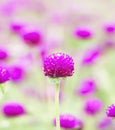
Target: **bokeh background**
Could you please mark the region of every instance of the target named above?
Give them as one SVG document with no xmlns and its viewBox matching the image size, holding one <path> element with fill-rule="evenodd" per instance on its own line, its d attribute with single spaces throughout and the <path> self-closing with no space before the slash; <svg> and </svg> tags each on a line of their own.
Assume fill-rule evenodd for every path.
<svg viewBox="0 0 115 130">
<path fill-rule="evenodd" d="M 55 116 L 54 98 L 55 92 L 55 85 L 49 78 L 44 76 L 43 67 L 43 60 L 48 55 L 55 52 L 63 52 L 72 56 L 74 60 L 75 66 L 74 76 L 67 78 L 61 82 L 60 101 L 60 113 L 70 113 L 74 114 L 83 121 L 84 126 L 83 130 L 87 130 L 91 129 L 96 130 L 115 130 L 115 122 L 112 120 L 102 128 L 99 124 L 107 118 L 106 111 L 107 106 L 115 102 L 115 72 L 114 68 L 115 64 L 115 16 L 114 18 L 115 10 L 115 1 L 101 0 L 0 0 L 0 52 L 3 48 L 7 54 L 7 58 L 4 59 L 0 58 L 0 64 L 5 66 L 11 69 L 12 79 L 5 84 L 4 93 L 0 92 L 0 130 L 7 130 L 54 130 L 55 128 L 53 125 L 52 121 Z M 2 112 L 2 107 L 5 102 L 14 100 L 20 103 L 25 107 L 26 114 L 14 117 L 9 117 Z M 37 45 L 30 45 L 24 41 L 21 33 L 25 27 L 29 28 L 30 27 L 39 30 L 41 37 L 41 39 Z M 89 115 L 84 109 L 85 100 L 94 98 L 94 97 L 98 98 L 102 101 L 103 107 L 94 115 Z M 84 94 L 79 92 L 78 89 L 87 84 L 80 85 L 86 79 L 91 80 L 94 84 L 94 90 L 90 92 L 90 90 Z M 83 37 L 79 34 L 75 34 L 75 30 L 80 30 L 80 27 L 89 32 L 90 37 Z M 12 27 L 16 24 L 22 27 L 18 31 Z M 13 66 L 18 68 L 18 70 L 14 70 Z"/>
</svg>

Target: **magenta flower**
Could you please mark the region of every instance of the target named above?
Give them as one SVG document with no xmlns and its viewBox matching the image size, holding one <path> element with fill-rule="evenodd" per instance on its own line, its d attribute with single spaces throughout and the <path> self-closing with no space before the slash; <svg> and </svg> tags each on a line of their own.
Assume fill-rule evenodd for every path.
<svg viewBox="0 0 115 130">
<path fill-rule="evenodd" d="M 74 63 L 72 57 L 66 54 L 62 53 L 55 53 L 53 54 L 52 54 L 48 56 L 44 59 L 44 70 L 45 76 L 54 77 L 52 78 L 59 77 L 64 77 L 71 76 L 73 75 L 74 67 Z"/>
<path fill-rule="evenodd" d="M 3 83 L 9 80 L 10 79 L 10 75 L 8 70 L 7 69 L 7 68 L 0 66 L 0 83 Z"/>
<path fill-rule="evenodd" d="M 26 113 L 25 109 L 23 105 L 16 101 L 9 101 L 5 102 L 2 106 L 2 111 L 5 116 L 10 117 L 14 117 L 22 115 Z"/>
<path fill-rule="evenodd" d="M 115 117 L 115 104 L 113 104 L 109 106 L 108 107 L 106 111 L 107 116 L 110 117 Z"/>
<path fill-rule="evenodd" d="M 104 30 L 108 33 L 111 33 L 115 32 L 115 23 L 108 23 L 104 26 Z"/>
<path fill-rule="evenodd" d="M 14 65 L 10 67 L 9 70 L 11 78 L 11 80 L 13 80 L 15 82 L 19 81 L 24 78 L 25 73 L 23 67 L 19 65 Z"/>
<path fill-rule="evenodd" d="M 76 93 L 80 94 L 81 95 L 86 95 L 95 91 L 96 89 L 96 84 L 94 80 L 90 78 L 91 79 L 88 78 L 86 79 L 84 79 L 81 83 L 76 89 Z"/>
<path fill-rule="evenodd" d="M 87 39 L 91 38 L 93 34 L 91 29 L 87 27 L 79 27 L 75 29 L 74 34 L 76 37 L 83 39 Z"/>
<path fill-rule="evenodd" d="M 60 117 L 60 124 L 61 128 L 70 129 L 82 130 L 83 124 L 83 122 L 74 115 L 70 114 L 61 114 Z M 54 119 L 53 122 L 54 125 L 56 125 L 56 119 Z"/>
<path fill-rule="evenodd" d="M 101 110 L 102 106 L 102 101 L 100 99 L 96 98 L 92 98 L 87 100 L 86 101 L 84 105 L 84 109 L 87 114 L 91 115 L 95 115 L 96 114 Z"/>
<path fill-rule="evenodd" d="M 37 45 L 41 43 L 42 37 L 41 31 L 31 27 L 24 27 L 21 31 L 21 36 L 25 43 L 32 46 Z"/>
<path fill-rule="evenodd" d="M 101 129 L 106 129 L 110 126 L 112 125 L 112 119 L 107 117 L 105 117 L 98 123 L 98 127 Z"/>
<path fill-rule="evenodd" d="M 15 21 L 11 21 L 10 26 L 11 31 L 18 33 L 19 33 L 21 29 L 25 26 L 25 23 L 23 21 L 19 20 L 13 20 Z"/>
<path fill-rule="evenodd" d="M 92 48 L 87 50 L 84 54 L 82 60 L 82 64 L 90 64 L 95 62 L 100 55 L 101 53 L 101 49 L 97 47 L 96 48 Z"/>
<path fill-rule="evenodd" d="M 5 47 L 0 47 L 0 60 L 6 60 L 8 57 L 8 53 L 7 49 L 3 48 Z"/>
</svg>

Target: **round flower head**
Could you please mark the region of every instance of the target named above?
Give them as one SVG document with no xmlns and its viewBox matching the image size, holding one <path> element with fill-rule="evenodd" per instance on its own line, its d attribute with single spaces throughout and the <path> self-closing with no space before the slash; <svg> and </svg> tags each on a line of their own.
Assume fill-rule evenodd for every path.
<svg viewBox="0 0 115 130">
<path fill-rule="evenodd" d="M 107 33 L 111 33 L 115 32 L 115 23 L 109 23 L 105 25 L 104 28 L 104 29 Z"/>
<path fill-rule="evenodd" d="M 30 27 L 24 27 L 21 31 L 21 36 L 22 38 L 25 42 L 26 43 L 29 45 L 33 45 L 31 46 L 35 45 L 38 45 L 41 41 L 41 36 L 42 38 L 40 30 L 35 29 Z"/>
<path fill-rule="evenodd" d="M 113 104 L 109 106 L 108 107 L 106 111 L 107 116 L 110 117 L 115 117 L 115 104 Z"/>
<path fill-rule="evenodd" d="M 86 95 L 95 91 L 96 87 L 95 81 L 92 79 L 86 78 L 88 79 L 84 79 L 81 83 L 79 87 L 77 87 L 76 92 L 77 93 L 81 95 Z"/>
<path fill-rule="evenodd" d="M 9 70 L 11 78 L 11 80 L 16 81 L 21 81 L 19 80 L 23 79 L 24 75 L 24 71 L 22 67 L 23 66 L 16 65 L 14 65 L 10 67 Z"/>
<path fill-rule="evenodd" d="M 92 30 L 90 28 L 86 27 L 79 27 L 75 29 L 74 34 L 76 36 L 79 38 L 84 39 L 88 39 L 92 37 Z"/>
<path fill-rule="evenodd" d="M 94 115 L 98 113 L 101 109 L 102 107 L 102 103 L 100 99 L 96 98 L 91 98 L 93 99 L 88 99 L 85 103 L 84 109 L 87 114 Z"/>
<path fill-rule="evenodd" d="M 6 49 L 2 47 L 0 47 L 0 60 L 4 60 L 8 58 L 8 53 Z"/>
<path fill-rule="evenodd" d="M 18 102 L 16 101 L 9 101 L 5 102 L 2 106 L 2 111 L 5 116 L 9 117 L 13 117 L 25 114 L 26 113 L 25 110 L 24 106 Z"/>
<path fill-rule="evenodd" d="M 83 126 L 83 125 L 82 121 L 75 116 L 76 115 L 68 114 L 61 114 L 60 117 L 60 127 L 63 128 L 68 129 L 72 129 L 81 130 Z M 54 125 L 56 125 L 56 119 L 54 119 L 53 122 Z"/>
<path fill-rule="evenodd" d="M 110 126 L 112 125 L 112 119 L 107 117 L 105 117 L 102 119 L 101 120 L 98 124 L 98 127 L 101 129 L 107 128 L 106 129 Z"/>
<path fill-rule="evenodd" d="M 3 83 L 9 80 L 10 76 L 9 72 L 8 72 L 7 68 L 0 66 L 0 83 Z"/>
<path fill-rule="evenodd" d="M 44 70 L 45 76 L 54 77 L 52 78 L 59 77 L 64 77 L 71 76 L 73 75 L 74 67 L 74 63 L 72 57 L 66 54 L 62 53 L 55 53 L 50 55 L 44 59 Z"/>
<path fill-rule="evenodd" d="M 96 47 L 97 48 L 92 48 L 87 50 L 84 54 L 82 60 L 82 64 L 89 64 L 94 63 L 96 59 L 100 56 L 101 52 L 100 48 Z"/>
<path fill-rule="evenodd" d="M 15 21 L 11 21 L 10 25 L 10 29 L 14 32 L 18 32 L 16 33 L 20 32 L 20 31 L 24 26 L 25 23 L 23 21 L 19 20 L 13 20 Z"/>
</svg>

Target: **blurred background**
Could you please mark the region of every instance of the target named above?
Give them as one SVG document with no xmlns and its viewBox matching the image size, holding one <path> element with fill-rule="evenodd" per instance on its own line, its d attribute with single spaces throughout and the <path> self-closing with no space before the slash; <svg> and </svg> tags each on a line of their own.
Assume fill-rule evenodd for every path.
<svg viewBox="0 0 115 130">
<path fill-rule="evenodd" d="M 114 68 L 115 64 L 115 19 L 114 15 L 115 11 L 115 0 L 107 1 L 109 0 L 36 0 L 0 0 L 0 65 L 7 67 L 11 75 L 11 79 L 4 85 L 4 94 L 0 91 L 0 129 L 3 130 L 47 130 L 54 130 L 55 128 L 52 122 L 55 115 L 54 101 L 55 93 L 55 85 L 49 78 L 44 76 L 43 65 L 44 58 L 48 55 L 57 52 L 63 52 L 72 56 L 74 60 L 75 66 L 74 75 L 61 81 L 60 100 L 60 113 L 68 113 L 75 114 L 83 123 L 83 130 L 87 130 L 91 129 L 96 130 L 115 130 L 115 122 L 106 116 L 106 110 L 107 106 L 115 102 L 115 72 Z M 16 112 L 18 111 L 15 107 L 11 107 L 8 114 L 4 109 L 11 103 L 14 102 L 20 106 L 18 110 L 23 109 L 22 112 Z M 97 98 L 101 102 L 101 106 L 97 105 L 92 101 L 87 110 L 86 108 L 89 100 Z"/>
</svg>

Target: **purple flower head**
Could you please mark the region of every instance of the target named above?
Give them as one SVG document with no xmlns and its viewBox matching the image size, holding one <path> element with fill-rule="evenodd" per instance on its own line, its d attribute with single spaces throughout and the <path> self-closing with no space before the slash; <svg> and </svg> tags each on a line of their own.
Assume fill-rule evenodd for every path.
<svg viewBox="0 0 115 130">
<path fill-rule="evenodd" d="M 25 41 L 25 43 L 31 46 L 37 45 L 41 43 L 42 37 L 41 31 L 31 27 L 24 27 L 21 31 L 21 36 L 24 41 Z"/>
<path fill-rule="evenodd" d="M 110 117 L 115 117 L 115 104 L 113 104 L 109 106 L 108 107 L 106 111 L 107 116 Z"/>
<path fill-rule="evenodd" d="M 108 23 L 104 26 L 104 30 L 108 33 L 111 33 L 115 32 L 115 23 Z"/>
<path fill-rule="evenodd" d="M 70 129 L 75 129 L 79 130 L 82 129 L 83 125 L 82 121 L 75 116 L 76 115 L 68 114 L 61 114 L 60 117 L 60 126 L 61 128 Z M 53 122 L 54 125 L 56 125 L 56 119 L 54 119 Z"/>
<path fill-rule="evenodd" d="M 14 117 L 22 115 L 26 113 L 25 109 L 23 105 L 16 101 L 9 101 L 5 102 L 2 106 L 2 111 L 5 116 L 10 117 Z"/>
<path fill-rule="evenodd" d="M 76 89 L 76 93 L 80 94 L 81 95 L 86 95 L 95 91 L 96 89 L 96 84 L 94 80 L 90 78 L 91 79 L 88 78 L 86 79 L 85 79 L 81 82 L 80 86 Z"/>
<path fill-rule="evenodd" d="M 9 66 L 9 71 L 11 76 L 11 80 L 13 80 L 15 82 L 20 81 L 22 78 L 23 80 L 23 78 L 25 74 L 23 67 L 19 65 L 14 65 L 10 67 Z"/>
<path fill-rule="evenodd" d="M 106 128 L 112 124 L 112 122 L 111 118 L 105 117 L 98 123 L 98 127 L 102 129 Z"/>
<path fill-rule="evenodd" d="M 3 83 L 9 80 L 10 79 L 10 75 L 8 70 L 7 69 L 7 68 L 0 66 L 0 83 Z"/>
<path fill-rule="evenodd" d="M 48 56 L 44 59 L 44 70 L 45 76 L 54 77 L 52 78 L 59 77 L 64 77 L 71 76 L 73 75 L 74 67 L 74 63 L 72 57 L 66 54 L 62 53 L 55 53 L 53 54 L 52 54 Z"/>
<path fill-rule="evenodd" d="M 8 57 L 8 52 L 6 48 L 2 47 L 0 47 L 0 60 L 6 60 Z"/>
<path fill-rule="evenodd" d="M 87 100 L 86 101 L 84 105 L 84 109 L 87 114 L 91 115 L 95 115 L 96 114 L 101 110 L 102 106 L 102 101 L 100 99 L 96 98 L 92 98 Z"/>
<path fill-rule="evenodd" d="M 10 25 L 10 29 L 14 32 L 19 33 L 21 29 L 25 26 L 25 23 L 23 21 L 19 20 L 13 20 L 15 21 L 11 21 Z"/>
<path fill-rule="evenodd" d="M 83 39 L 87 39 L 91 38 L 93 34 L 91 29 L 87 27 L 79 27 L 75 29 L 74 34 L 76 37 Z"/>
<path fill-rule="evenodd" d="M 96 48 L 92 48 L 87 50 L 84 54 L 82 60 L 82 64 L 89 64 L 94 63 L 96 59 L 100 56 L 101 52 L 101 49 L 97 47 Z"/>
</svg>

